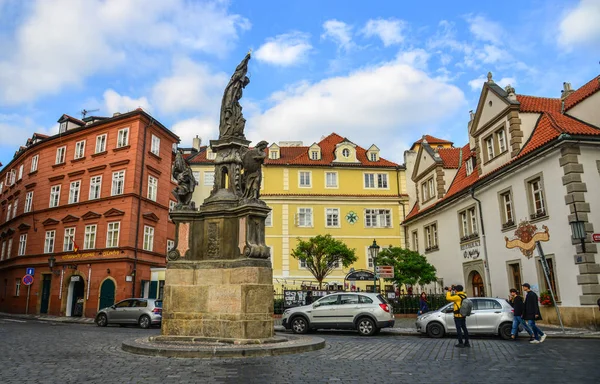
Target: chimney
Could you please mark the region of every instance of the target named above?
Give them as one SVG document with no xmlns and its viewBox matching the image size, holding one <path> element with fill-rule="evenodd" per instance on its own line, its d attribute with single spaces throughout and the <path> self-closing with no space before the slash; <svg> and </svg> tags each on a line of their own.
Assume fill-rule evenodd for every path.
<svg viewBox="0 0 600 384">
<path fill-rule="evenodd" d="M 195 138 L 193 138 L 193 142 L 192 147 L 197 151 L 199 151 L 201 143 L 201 139 L 197 134 Z"/>
<path fill-rule="evenodd" d="M 564 82 L 563 85 L 563 90 L 561 93 L 561 98 L 562 100 L 566 99 L 569 95 L 573 93 L 575 91 L 571 88 L 571 84 L 567 82 Z"/>
<path fill-rule="evenodd" d="M 512 101 L 517 101 L 516 95 L 515 92 L 515 88 L 508 84 L 505 88 L 505 90 L 508 95 L 507 94 L 507 99 L 508 99 Z"/>
<path fill-rule="evenodd" d="M 113 117 L 116 117 L 122 114 L 119 112 L 115 112 L 114 114 L 113 112 Z"/>
</svg>

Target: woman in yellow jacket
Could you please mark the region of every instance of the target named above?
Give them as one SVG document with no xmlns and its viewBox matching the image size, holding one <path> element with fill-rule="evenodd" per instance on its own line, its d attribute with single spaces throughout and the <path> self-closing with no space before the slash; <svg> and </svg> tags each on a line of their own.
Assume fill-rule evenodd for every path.
<svg viewBox="0 0 600 384">
<path fill-rule="evenodd" d="M 459 348 L 470 347 L 468 331 L 466 325 L 466 318 L 460 314 L 460 309 L 462 302 L 467 296 L 462 285 L 453 285 L 450 290 L 448 287 L 443 288 L 446 290 L 446 300 L 452 302 L 453 302 L 454 316 L 454 320 L 457 332 L 458 342 L 459 343 L 454 346 Z M 464 344 L 463 341 L 463 335 L 464 337 Z"/>
</svg>

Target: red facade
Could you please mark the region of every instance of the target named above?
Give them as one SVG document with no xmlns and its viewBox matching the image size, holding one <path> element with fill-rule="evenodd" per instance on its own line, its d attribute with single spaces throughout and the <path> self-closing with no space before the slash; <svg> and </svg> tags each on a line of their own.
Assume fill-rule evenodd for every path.
<svg viewBox="0 0 600 384">
<path fill-rule="evenodd" d="M 179 138 L 141 109 L 105 119 L 93 119 L 87 123 L 67 117 L 65 130 L 61 134 L 49 137 L 35 135 L 0 172 L 0 312 L 60 315 L 94 317 L 99 307 L 132 296 L 140 296 L 142 281 L 150 281 L 150 267 L 164 267 L 168 240 L 174 240 L 174 226 L 168 217 L 172 189 L 176 186 L 171 180 L 172 148 Z M 35 268 L 34 281 L 29 290 L 22 280 L 27 268 Z"/>
</svg>

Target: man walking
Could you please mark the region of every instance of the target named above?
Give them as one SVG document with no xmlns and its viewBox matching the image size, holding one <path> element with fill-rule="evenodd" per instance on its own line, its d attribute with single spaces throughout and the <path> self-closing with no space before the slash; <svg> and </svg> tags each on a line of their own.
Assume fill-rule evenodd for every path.
<svg viewBox="0 0 600 384">
<path fill-rule="evenodd" d="M 523 319 L 527 320 L 529 326 L 533 332 L 534 340 L 530 341 L 530 343 L 535 344 L 543 342 L 546 338 L 546 334 L 542 330 L 538 328 L 536 324 L 536 320 L 542 320 L 541 314 L 540 314 L 538 298 L 537 294 L 530 289 L 530 284 L 527 283 L 523 284 L 523 289 L 526 293 L 524 308 Z"/>
<path fill-rule="evenodd" d="M 534 341 L 533 333 L 527 324 L 522 317 L 524 309 L 524 303 L 522 297 L 518 293 L 517 289 L 513 288 L 510 291 L 510 303 L 514 310 L 514 315 L 511 334 L 511 339 L 516 339 L 518 332 L 519 325 L 522 325 L 527 332 L 530 336 L 530 341 Z"/>
<path fill-rule="evenodd" d="M 462 285 L 453 285 L 450 290 L 448 287 L 443 288 L 446 290 L 446 300 L 455 303 L 453 304 L 454 316 L 454 320 L 457 332 L 458 343 L 454 346 L 460 348 L 470 347 L 468 331 L 466 325 L 466 318 L 460 314 L 460 308 L 462 304 L 463 299 L 467 297 L 465 292 L 462 290 L 464 289 Z M 463 334 L 464 336 L 464 344 L 463 341 Z"/>
</svg>

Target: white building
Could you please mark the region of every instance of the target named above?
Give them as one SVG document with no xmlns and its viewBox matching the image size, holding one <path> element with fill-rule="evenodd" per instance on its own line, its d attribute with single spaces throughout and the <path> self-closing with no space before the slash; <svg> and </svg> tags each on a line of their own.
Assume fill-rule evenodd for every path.
<svg viewBox="0 0 600 384">
<path fill-rule="evenodd" d="M 520 289 L 521 283 L 529 282 L 538 293 L 548 290 L 537 251 L 527 258 L 517 249 L 507 249 L 505 240 L 515 238 L 515 231 L 520 221 L 529 220 L 540 231 L 546 226 L 550 235 L 549 241 L 542 243 L 550 268 L 551 284 L 557 295 L 565 324 L 600 324 L 597 301 L 600 297 L 599 272 L 596 244 L 591 242 L 591 233 L 600 231 L 600 87 L 600 77 L 595 78 L 575 91 L 565 82 L 562 98 L 547 98 L 519 95 L 509 86 L 503 89 L 494 83 L 490 74 L 483 86 L 477 109 L 468 123 L 469 143 L 461 148 L 435 148 L 424 140 L 416 151 L 405 151 L 407 174 L 412 176 L 413 190 L 408 191 L 416 201 L 403 224 L 411 248 L 423 253 L 437 267 L 440 285 L 463 284 L 470 295 L 507 297 L 510 287 Z M 585 253 L 580 241 L 572 239 L 570 221 L 583 220 L 586 230 Z M 553 308 L 544 308 L 544 317 L 556 317 Z"/>
</svg>

